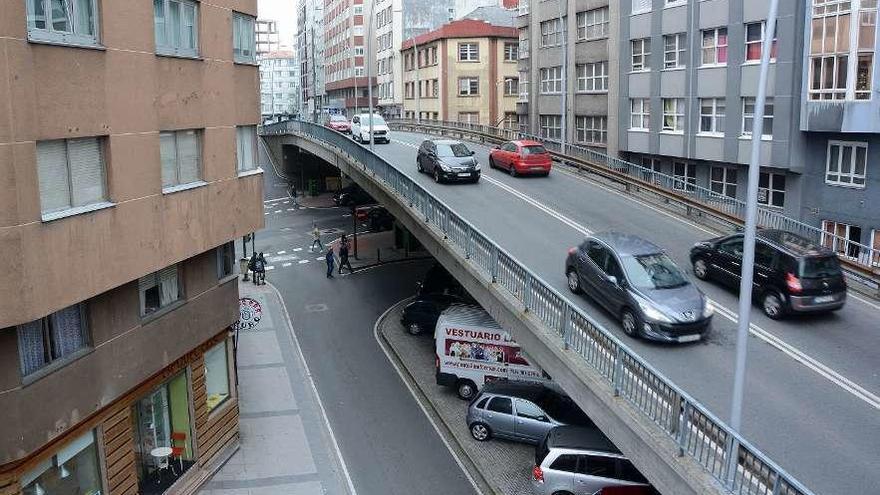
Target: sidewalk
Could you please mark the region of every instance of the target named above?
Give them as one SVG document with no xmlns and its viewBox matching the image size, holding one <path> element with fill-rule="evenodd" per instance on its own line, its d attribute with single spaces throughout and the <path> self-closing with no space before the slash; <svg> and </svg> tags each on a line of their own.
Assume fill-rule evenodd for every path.
<svg viewBox="0 0 880 495">
<path fill-rule="evenodd" d="M 395 248 L 395 234 L 393 230 L 379 232 L 370 232 L 357 235 L 358 252 L 358 259 L 354 258 L 353 237 L 348 233 L 348 237 L 352 244 L 349 259 L 353 268 L 356 270 L 387 262 L 423 258 L 428 255 L 424 250 L 407 252 L 404 248 Z M 329 243 L 338 255 L 339 237 Z"/>
<path fill-rule="evenodd" d="M 251 298 L 249 307 L 258 309 L 253 313 L 261 313 L 260 319 L 252 318 L 253 327 L 239 330 L 237 365 L 239 382 L 241 447 L 213 478 L 200 491 L 200 495 L 285 495 L 350 494 L 348 478 L 312 382 L 295 339 L 287 313 L 276 291 L 271 285 L 255 286 L 250 283 L 240 283 L 240 298 Z"/>
<path fill-rule="evenodd" d="M 328 208 L 336 206 L 332 198 L 334 193 L 330 192 L 322 193 L 316 196 L 303 195 L 296 197 L 297 204 L 302 207 L 311 208 Z"/>
</svg>

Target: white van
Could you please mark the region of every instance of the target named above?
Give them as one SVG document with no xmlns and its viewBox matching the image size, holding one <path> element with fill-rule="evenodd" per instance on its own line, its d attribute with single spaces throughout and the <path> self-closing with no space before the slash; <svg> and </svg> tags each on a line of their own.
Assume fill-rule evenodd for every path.
<svg viewBox="0 0 880 495">
<path fill-rule="evenodd" d="M 436 380 L 439 385 L 455 387 L 459 397 L 466 400 L 472 399 L 485 383 L 500 379 L 545 382 L 549 378 L 543 370 L 530 362 L 519 346 L 494 320 L 486 311 L 471 306 L 453 305 L 441 313 L 435 328 L 435 366 Z"/>
<path fill-rule="evenodd" d="M 371 121 L 369 113 L 363 113 L 352 117 L 350 129 L 354 140 L 362 143 L 369 142 L 370 138 L 370 134 Z M 381 115 L 374 113 L 372 120 L 372 125 L 373 141 L 376 143 L 381 142 L 390 143 L 390 134 L 388 126 Z"/>
</svg>

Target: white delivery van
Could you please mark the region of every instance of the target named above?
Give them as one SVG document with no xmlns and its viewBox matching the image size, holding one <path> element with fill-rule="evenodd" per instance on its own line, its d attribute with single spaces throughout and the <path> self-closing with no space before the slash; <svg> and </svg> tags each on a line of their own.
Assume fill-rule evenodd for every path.
<svg viewBox="0 0 880 495">
<path fill-rule="evenodd" d="M 374 113 L 371 120 L 369 113 L 363 113 L 352 117 L 350 128 L 353 140 L 363 143 L 368 143 L 370 140 L 370 132 L 372 131 L 374 143 L 384 142 L 385 143 L 390 143 L 390 130 L 382 116 Z"/>
<path fill-rule="evenodd" d="M 549 378 L 543 370 L 531 362 L 518 345 L 494 320 L 485 310 L 471 306 L 453 305 L 441 313 L 435 328 L 435 366 L 436 380 L 439 385 L 455 387 L 459 397 L 466 400 L 472 399 L 485 383 L 501 379 L 545 382 Z"/>
</svg>

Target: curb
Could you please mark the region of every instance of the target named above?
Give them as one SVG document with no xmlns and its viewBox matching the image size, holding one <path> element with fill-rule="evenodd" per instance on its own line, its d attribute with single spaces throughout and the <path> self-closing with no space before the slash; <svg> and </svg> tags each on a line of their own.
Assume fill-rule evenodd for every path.
<svg viewBox="0 0 880 495">
<path fill-rule="evenodd" d="M 401 378 L 408 384 L 417 402 L 423 406 L 430 417 L 439 421 L 438 426 L 442 426 L 442 434 L 448 442 L 449 450 L 454 450 L 453 454 L 465 465 L 461 466 L 473 477 L 474 484 L 478 486 L 478 492 L 484 495 L 505 495 L 503 491 L 490 482 L 483 474 L 474 460 L 469 453 L 459 441 L 452 431 L 452 427 L 438 412 L 435 405 L 428 397 L 414 378 L 395 349 L 386 338 L 381 327 L 390 314 L 400 306 L 410 301 L 413 297 L 408 297 L 387 309 L 377 320 L 374 326 L 374 332 L 386 354 L 401 374 Z"/>
</svg>

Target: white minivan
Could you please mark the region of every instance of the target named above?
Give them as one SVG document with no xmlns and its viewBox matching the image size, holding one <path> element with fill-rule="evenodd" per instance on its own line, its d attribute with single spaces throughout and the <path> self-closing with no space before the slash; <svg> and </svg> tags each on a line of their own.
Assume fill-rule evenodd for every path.
<svg viewBox="0 0 880 495">
<path fill-rule="evenodd" d="M 474 398 L 484 384 L 499 379 L 546 382 L 549 378 L 543 370 L 531 362 L 518 345 L 494 320 L 487 312 L 480 308 L 454 304 L 440 314 L 435 329 L 435 366 L 436 380 L 439 385 L 454 387 L 459 397 L 468 400 Z"/>
<path fill-rule="evenodd" d="M 370 138 L 370 129 L 372 126 L 373 140 L 376 143 L 382 142 L 390 143 L 390 131 L 382 116 L 374 113 L 371 120 L 369 113 L 363 113 L 352 117 L 351 124 L 351 132 L 353 140 L 363 143 L 369 142 Z"/>
</svg>

